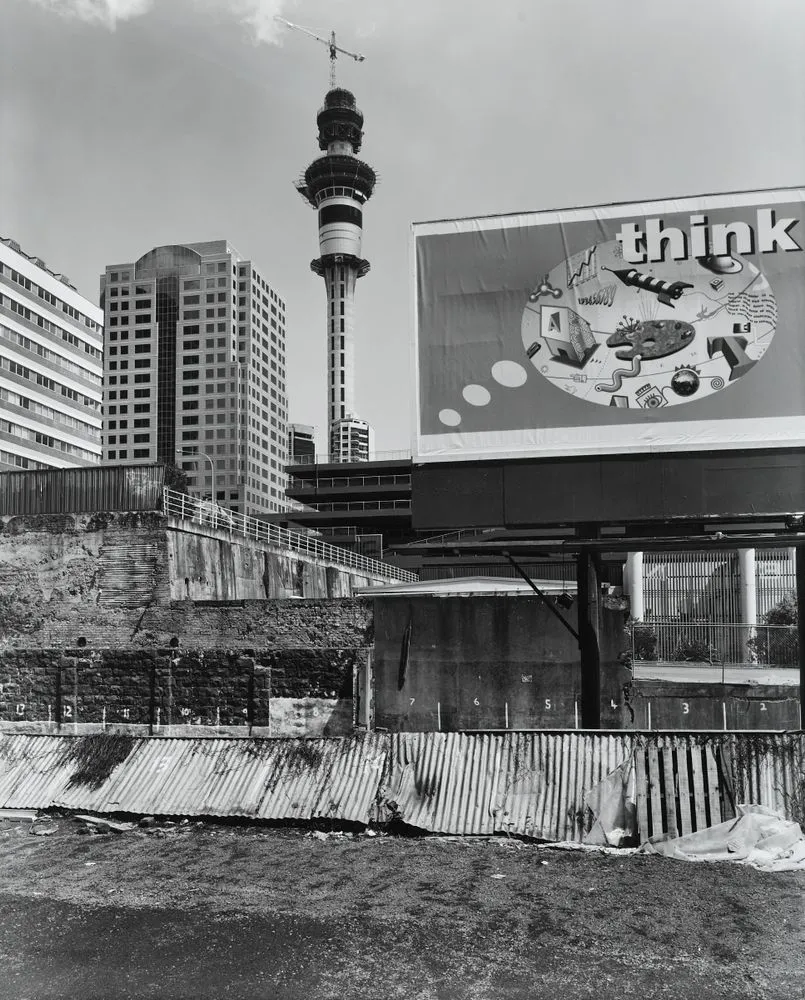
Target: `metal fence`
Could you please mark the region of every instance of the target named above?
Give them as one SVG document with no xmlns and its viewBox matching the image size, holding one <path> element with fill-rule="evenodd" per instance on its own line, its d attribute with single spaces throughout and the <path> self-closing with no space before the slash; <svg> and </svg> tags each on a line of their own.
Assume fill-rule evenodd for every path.
<svg viewBox="0 0 805 1000">
<path fill-rule="evenodd" d="M 796 667 L 798 663 L 798 637 L 796 625 L 755 625 L 694 621 L 647 619 L 631 626 L 631 649 L 633 662 L 640 663 L 706 664 L 711 665 L 742 664 L 754 666 Z"/>
<path fill-rule="evenodd" d="M 646 619 L 678 619 L 730 623 L 740 620 L 740 576 L 738 555 L 736 551 L 677 553 L 645 553 L 643 593 Z M 794 549 L 758 549 L 755 554 L 755 575 L 757 612 L 760 618 L 795 590 Z"/>
<path fill-rule="evenodd" d="M 93 513 L 101 511 L 153 511 L 159 509 L 164 481 L 164 465 L 141 465 L 137 466 L 93 466 L 73 468 L 0 473 L 0 515 L 17 515 L 75 513 Z"/>
<path fill-rule="evenodd" d="M 346 549 L 326 543 L 311 535 L 292 531 L 279 526 L 220 507 L 210 501 L 202 500 L 165 488 L 163 492 L 163 511 L 167 514 L 202 525 L 229 531 L 245 537 L 277 546 L 377 577 L 407 582 L 418 580 L 416 574 L 393 565 L 366 557 Z"/>
</svg>

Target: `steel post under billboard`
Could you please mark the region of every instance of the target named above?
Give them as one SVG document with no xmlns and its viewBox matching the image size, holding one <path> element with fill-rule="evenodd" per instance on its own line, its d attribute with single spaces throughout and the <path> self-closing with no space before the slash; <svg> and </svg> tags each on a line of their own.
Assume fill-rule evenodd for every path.
<svg viewBox="0 0 805 1000">
<path fill-rule="evenodd" d="M 414 456 L 415 463 L 797 447 L 805 445 L 805 190 L 787 189 L 418 224 L 414 225 L 416 410 Z"/>
</svg>

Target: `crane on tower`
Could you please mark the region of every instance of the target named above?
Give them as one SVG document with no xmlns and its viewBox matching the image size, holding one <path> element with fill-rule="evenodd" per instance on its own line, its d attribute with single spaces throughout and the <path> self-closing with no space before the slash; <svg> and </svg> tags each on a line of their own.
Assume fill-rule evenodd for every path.
<svg viewBox="0 0 805 1000">
<path fill-rule="evenodd" d="M 336 85 L 336 79 L 335 66 L 338 53 L 351 57 L 357 62 L 361 62 L 365 59 L 363 55 L 349 51 L 337 45 L 335 32 L 331 30 L 329 39 L 322 36 L 307 28 L 293 23 L 282 17 L 275 15 L 274 19 L 293 29 L 304 33 L 328 46 L 330 61 L 330 90 L 334 89 Z"/>
</svg>

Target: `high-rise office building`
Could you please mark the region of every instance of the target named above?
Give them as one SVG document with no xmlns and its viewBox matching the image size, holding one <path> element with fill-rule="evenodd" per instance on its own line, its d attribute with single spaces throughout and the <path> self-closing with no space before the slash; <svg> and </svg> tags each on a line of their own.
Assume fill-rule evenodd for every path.
<svg viewBox="0 0 805 1000">
<path fill-rule="evenodd" d="M 101 300 L 106 320 L 103 456 L 110 463 L 176 462 L 187 473 L 191 490 L 247 515 L 284 509 L 287 420 L 285 352 L 285 304 L 248 259 L 244 259 L 226 240 L 155 247 L 134 263 L 109 265 L 101 279 Z"/>
<path fill-rule="evenodd" d="M 288 459 L 291 463 L 299 461 L 313 461 L 315 454 L 315 430 L 313 426 L 291 423 L 289 427 L 288 442 Z"/>
<path fill-rule="evenodd" d="M 361 258 L 363 206 L 372 195 L 377 178 L 373 169 L 355 156 L 361 149 L 363 118 L 352 93 L 345 89 L 333 88 L 326 94 L 324 104 L 317 116 L 319 148 L 326 153 L 311 163 L 296 188 L 318 213 L 320 257 L 311 262 L 311 269 L 325 280 L 327 298 L 328 428 L 330 455 L 334 461 L 365 460 L 364 454 L 345 450 L 345 444 L 352 441 L 351 425 L 368 425 L 356 417 L 354 399 L 354 301 L 356 281 L 370 270 L 369 262 Z M 346 422 L 349 426 L 347 435 L 342 434 L 342 426 Z"/>
<path fill-rule="evenodd" d="M 64 275 L 53 272 L 39 258 L 25 254 L 14 240 L 0 237 L 0 470 L 60 468 L 98 464 L 101 456 L 102 350 L 102 310 L 81 295 Z"/>
</svg>

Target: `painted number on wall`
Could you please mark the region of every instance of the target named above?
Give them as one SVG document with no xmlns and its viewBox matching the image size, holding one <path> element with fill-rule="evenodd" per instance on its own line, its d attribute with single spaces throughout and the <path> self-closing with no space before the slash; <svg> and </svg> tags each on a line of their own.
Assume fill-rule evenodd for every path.
<svg viewBox="0 0 805 1000">
<path fill-rule="evenodd" d="M 689 703 L 683 701 L 682 706 L 682 710 L 683 714 L 689 714 Z"/>
<path fill-rule="evenodd" d="M 63 717 L 66 719 L 70 719 L 73 715 L 73 710 L 71 705 L 65 704 L 63 707 Z"/>
<path fill-rule="evenodd" d="M 26 706 L 24 703 L 18 703 L 15 707 L 16 715 L 20 716 L 25 714 L 25 710 Z"/>
<path fill-rule="evenodd" d="M 765 703 L 761 702 L 760 705 L 760 711 L 763 712 L 767 711 L 767 708 Z"/>
<path fill-rule="evenodd" d="M 550 710 L 552 708 L 551 699 L 547 697 L 544 701 L 544 706 L 546 710 Z"/>
<path fill-rule="evenodd" d="M 479 706 L 480 704 L 480 703 L 477 697 L 473 699 L 473 702 L 475 706 Z"/>
<path fill-rule="evenodd" d="M 123 708 L 121 713 L 123 718 L 125 719 L 129 719 L 130 717 L 130 709 L 126 707 L 127 708 Z"/>
</svg>

